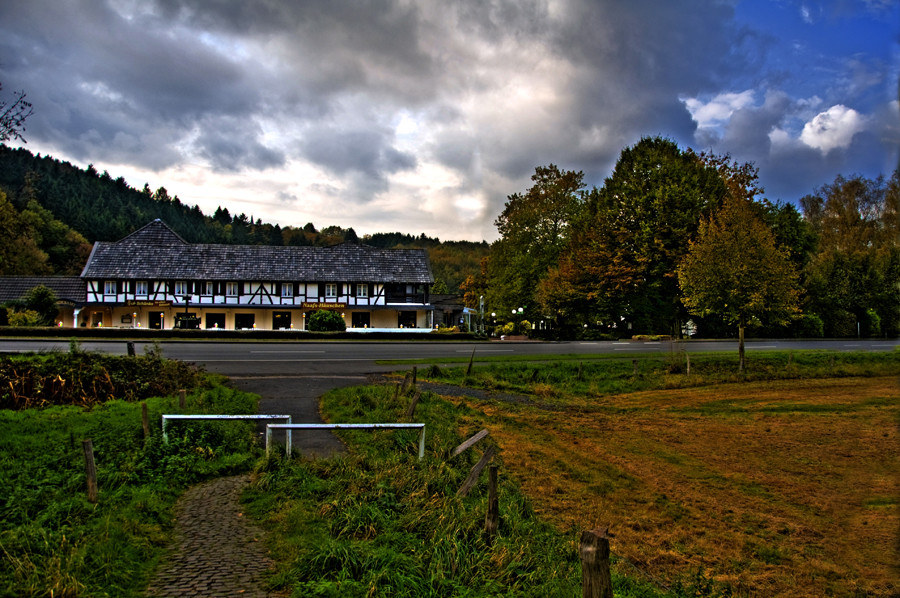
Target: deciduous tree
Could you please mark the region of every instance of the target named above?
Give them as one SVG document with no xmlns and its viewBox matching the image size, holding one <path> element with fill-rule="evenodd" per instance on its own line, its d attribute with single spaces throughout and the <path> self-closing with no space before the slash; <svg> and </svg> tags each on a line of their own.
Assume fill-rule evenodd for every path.
<svg viewBox="0 0 900 598">
<path fill-rule="evenodd" d="M 691 313 L 700 316 L 715 314 L 738 327 L 740 368 L 743 372 L 745 359 L 744 332 L 747 326 L 758 321 L 785 323 L 798 312 L 797 273 L 786 250 L 777 246 L 774 235 L 759 215 L 760 210 L 750 200 L 740 197 L 729 196 L 721 208 L 700 223 L 697 241 L 691 242 L 688 252 L 677 271 L 685 305 Z"/>
</svg>

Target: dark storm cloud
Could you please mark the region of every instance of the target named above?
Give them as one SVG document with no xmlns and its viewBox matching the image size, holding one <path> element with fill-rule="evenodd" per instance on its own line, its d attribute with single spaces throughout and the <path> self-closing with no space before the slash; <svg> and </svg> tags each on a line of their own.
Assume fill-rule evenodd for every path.
<svg viewBox="0 0 900 598">
<path fill-rule="evenodd" d="M 766 187 L 791 200 L 854 166 L 888 152 L 895 156 L 897 110 L 872 97 L 888 86 L 896 99 L 896 75 L 888 75 L 891 59 L 858 53 L 836 59 L 818 52 L 784 51 L 790 42 L 777 31 L 738 22 L 735 0 L 511 0 L 442 2 L 265 0 L 31 0 L 0 3 L 0 80 L 7 91 L 25 89 L 36 110 L 28 125 L 28 141 L 54 147 L 66 158 L 158 170 L 187 165 L 222 173 L 284 181 L 301 177 L 257 175 L 260 171 L 295 168 L 304 173 L 321 172 L 323 180 L 263 185 L 273 199 L 310 196 L 341 197 L 344 205 L 368 203 L 366 214 L 412 214 L 436 196 L 435 221 L 454 213 L 455 206 L 483 203 L 479 222 L 458 225 L 489 236 L 507 195 L 524 190 L 535 167 L 551 163 L 585 172 L 588 184 L 601 184 L 623 149 L 645 136 L 668 136 L 684 147 L 731 153 L 736 160 L 756 162 Z M 815 149 L 799 140 L 805 124 L 838 105 L 857 111 L 864 126 L 841 147 Z M 371 204 L 381 196 L 400 192 L 408 194 L 388 207 Z M 747 100 L 729 106 L 727 97 Z"/>
</svg>

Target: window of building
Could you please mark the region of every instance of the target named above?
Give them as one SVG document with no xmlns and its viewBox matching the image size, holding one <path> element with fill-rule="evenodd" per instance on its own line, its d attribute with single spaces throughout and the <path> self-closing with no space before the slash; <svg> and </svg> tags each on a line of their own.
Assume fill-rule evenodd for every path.
<svg viewBox="0 0 900 598">
<path fill-rule="evenodd" d="M 238 283 L 232 282 L 228 282 L 226 285 L 226 296 L 238 296 Z"/>
<path fill-rule="evenodd" d="M 206 313 L 206 329 L 224 329 L 226 325 L 226 313 Z"/>
<path fill-rule="evenodd" d="M 284 282 L 286 283 L 282 283 L 281 290 L 281 297 L 286 298 L 293 297 L 293 284 L 288 282 Z"/>
<path fill-rule="evenodd" d="M 337 283 L 326 283 L 325 288 L 325 298 L 333 298 L 337 297 Z"/>
<path fill-rule="evenodd" d="M 204 287 L 204 295 L 208 296 L 212 296 L 214 293 L 214 287 L 213 282 L 209 281 L 206 281 Z"/>
<path fill-rule="evenodd" d="M 359 283 L 361 284 L 357 284 L 357 289 L 356 296 L 359 298 L 368 298 L 368 284 L 364 283 Z"/>
<path fill-rule="evenodd" d="M 184 281 L 175 281 L 174 294 L 179 296 L 188 295 L 188 284 Z"/>
<path fill-rule="evenodd" d="M 273 328 L 277 330 L 280 329 L 289 329 L 292 327 L 292 323 L 291 312 L 273 312 Z"/>
<path fill-rule="evenodd" d="M 251 329 L 255 328 L 255 314 L 249 313 L 239 313 L 235 315 L 235 329 Z"/>
<path fill-rule="evenodd" d="M 148 281 L 137 281 L 136 284 L 135 291 L 136 295 L 142 296 L 146 296 L 148 293 Z"/>
<path fill-rule="evenodd" d="M 104 281 L 104 295 L 116 295 L 116 281 Z"/>
</svg>

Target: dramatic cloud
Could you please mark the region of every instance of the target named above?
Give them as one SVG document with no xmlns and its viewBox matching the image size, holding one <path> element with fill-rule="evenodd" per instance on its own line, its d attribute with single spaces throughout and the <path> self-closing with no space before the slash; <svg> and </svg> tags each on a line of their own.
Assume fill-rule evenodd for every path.
<svg viewBox="0 0 900 598">
<path fill-rule="evenodd" d="M 792 201 L 841 173 L 878 174 L 896 166 L 898 53 L 895 26 L 900 9 L 884 0 L 870 0 L 835 11 L 821 3 L 737 0 L 506 0 L 329 2 L 265 0 L 31 0 L 0 4 L 0 80 L 7 90 L 25 90 L 36 109 L 28 124 L 28 148 L 125 177 L 133 186 L 160 186 L 211 213 L 218 205 L 287 225 L 352 225 L 359 233 L 392 230 L 468 239 L 496 238 L 493 223 L 508 195 L 526 189 L 535 166 L 550 164 L 584 171 L 589 184 L 602 184 L 622 150 L 647 135 L 663 135 L 697 149 L 731 153 L 736 160 L 755 162 L 771 196 Z"/>
<path fill-rule="evenodd" d="M 854 136 L 865 128 L 865 120 L 854 110 L 842 105 L 836 105 L 817 115 L 804 126 L 800 138 L 806 145 L 818 149 L 824 154 L 838 148 L 845 149 L 849 146 Z"/>
</svg>

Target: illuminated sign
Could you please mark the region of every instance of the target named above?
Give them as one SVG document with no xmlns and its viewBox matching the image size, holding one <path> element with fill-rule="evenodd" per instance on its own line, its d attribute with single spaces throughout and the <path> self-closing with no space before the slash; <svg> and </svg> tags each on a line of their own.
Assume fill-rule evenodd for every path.
<svg viewBox="0 0 900 598">
<path fill-rule="evenodd" d="M 314 302 L 303 302 L 301 305 L 302 308 L 309 309 L 345 309 L 348 305 L 345 303 L 336 303 Z"/>
<path fill-rule="evenodd" d="M 172 305 L 171 301 L 161 300 L 127 300 L 126 303 L 127 306 L 134 306 L 163 307 L 167 307 Z"/>
</svg>

